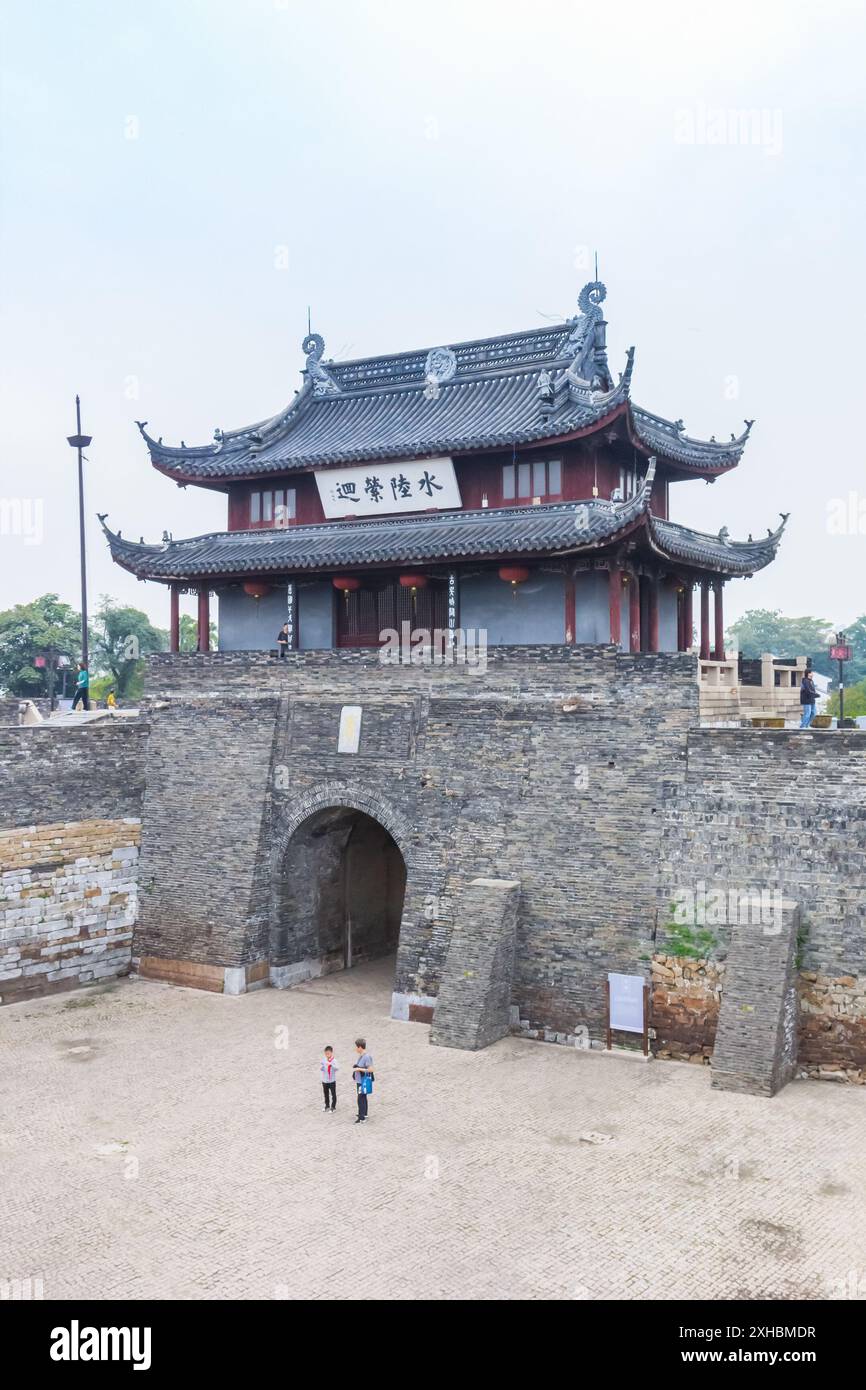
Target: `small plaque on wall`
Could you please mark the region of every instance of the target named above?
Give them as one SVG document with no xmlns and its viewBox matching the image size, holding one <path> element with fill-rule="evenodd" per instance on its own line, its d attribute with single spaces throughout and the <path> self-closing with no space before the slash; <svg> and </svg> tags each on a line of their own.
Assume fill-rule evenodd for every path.
<svg viewBox="0 0 866 1390">
<path fill-rule="evenodd" d="M 361 706 L 341 706 L 338 740 L 338 752 L 356 754 L 359 750 L 362 710 Z"/>
</svg>

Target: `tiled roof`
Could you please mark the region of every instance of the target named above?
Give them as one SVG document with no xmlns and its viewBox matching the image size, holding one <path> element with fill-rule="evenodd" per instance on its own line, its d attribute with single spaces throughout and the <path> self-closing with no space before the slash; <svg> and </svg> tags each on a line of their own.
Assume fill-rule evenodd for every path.
<svg viewBox="0 0 866 1390">
<path fill-rule="evenodd" d="M 583 288 L 579 299 L 581 313 L 563 324 L 513 334 L 383 357 L 336 363 L 323 360 L 324 341 L 313 333 L 303 342 L 307 358 L 303 387 L 288 408 L 271 419 L 235 432 L 216 431 L 213 444 L 194 447 L 165 445 L 139 425 L 156 467 L 179 479 L 216 482 L 375 459 L 394 459 L 492 449 L 556 439 L 600 427 L 626 410 L 635 442 L 691 470 L 716 473 L 737 465 L 749 432 L 726 444 L 689 438 L 681 426 L 629 403 L 633 349 L 618 383 L 614 384 L 607 363 L 601 305 L 607 290 L 597 281 Z"/>
<path fill-rule="evenodd" d="M 788 516 L 783 515 L 782 524 L 774 531 L 768 531 L 763 539 L 738 542 L 729 539 L 725 527 L 718 536 L 709 536 L 679 524 L 654 517 L 649 518 L 650 530 L 656 546 L 664 555 L 704 568 L 713 568 L 733 576 L 750 574 L 765 568 L 775 557 Z"/>
<path fill-rule="evenodd" d="M 333 522 L 266 530 L 220 532 L 158 545 L 135 544 L 105 529 L 114 560 L 140 577 L 168 581 L 215 575 L 237 576 L 399 564 L 449 562 L 469 558 L 582 553 L 602 549 L 637 531 L 648 532 L 653 549 L 701 568 L 732 575 L 747 574 L 764 567 L 774 557 L 782 529 L 764 541 L 739 543 L 702 534 L 651 516 L 647 508 L 653 478 L 651 471 L 641 491 L 625 504 L 601 501 L 421 515 L 383 520 Z"/>
</svg>

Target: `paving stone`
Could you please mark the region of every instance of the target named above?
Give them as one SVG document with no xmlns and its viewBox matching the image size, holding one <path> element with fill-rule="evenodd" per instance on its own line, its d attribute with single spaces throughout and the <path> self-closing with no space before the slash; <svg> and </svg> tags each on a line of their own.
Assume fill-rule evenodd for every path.
<svg viewBox="0 0 866 1390">
<path fill-rule="evenodd" d="M 771 1101 L 711 1089 L 708 1069 L 661 1062 L 639 1068 L 622 1059 L 508 1037 L 477 1053 L 428 1046 L 428 1026 L 398 1022 L 387 1016 L 395 966 L 391 961 L 307 982 L 294 990 L 264 990 L 239 998 L 125 978 L 109 989 L 15 1004 L 0 1012 L 0 1107 L 4 1117 L 0 1279 L 42 1278 L 45 1299 L 356 1299 L 360 1288 L 369 1299 L 821 1299 L 837 1296 L 866 1250 L 866 1110 L 860 1088 L 795 1080 Z M 366 1036 L 377 1072 L 368 1125 L 354 1127 L 347 1075 L 354 1038 Z M 317 1061 L 327 1041 L 343 1064 L 335 1115 L 323 1115 Z M 588 1133 L 612 1136 L 603 1144 L 580 1142 Z"/>
</svg>

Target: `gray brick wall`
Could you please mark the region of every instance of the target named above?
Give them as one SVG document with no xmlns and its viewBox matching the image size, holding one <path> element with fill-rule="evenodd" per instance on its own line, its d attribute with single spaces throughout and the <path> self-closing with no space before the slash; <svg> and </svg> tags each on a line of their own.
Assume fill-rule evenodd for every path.
<svg viewBox="0 0 866 1390">
<path fill-rule="evenodd" d="M 608 968 L 635 968 L 653 929 L 664 786 L 685 774 L 686 733 L 698 713 L 693 657 L 672 655 L 625 656 L 608 647 L 496 649 L 485 676 L 458 668 L 384 667 L 372 653 L 296 653 L 283 666 L 256 655 L 156 656 L 150 663 L 151 686 L 169 698 L 167 709 L 154 708 L 142 853 L 143 899 L 140 953 L 246 966 L 270 957 L 278 932 L 279 886 L 289 840 L 307 815 L 332 804 L 365 810 L 389 829 L 407 859 L 408 877 L 395 984 L 396 1001 L 433 1000 L 439 989 L 460 890 L 472 878 L 520 879 L 523 885 L 513 999 L 530 1022 L 570 1033 L 582 1023 L 600 1036 L 604 1014 L 603 982 Z M 362 737 L 358 755 L 336 753 L 339 711 L 343 702 L 363 705 Z M 233 794 L 234 814 L 226 818 L 219 808 Z M 202 814 L 189 815 L 191 798 L 201 798 Z"/>
<path fill-rule="evenodd" d="M 251 908 L 264 809 L 266 805 L 278 700 L 272 696 L 242 699 L 226 696 L 173 703 L 169 708 L 154 710 L 148 746 L 140 866 L 141 896 L 140 919 L 133 946 L 136 957 L 153 956 L 236 967 L 250 960 Z"/>
<path fill-rule="evenodd" d="M 659 882 L 662 913 L 678 888 L 704 884 L 708 889 L 776 892 L 799 903 L 801 917 L 803 967 L 833 974 L 866 975 L 866 736 L 856 731 L 810 732 L 704 729 L 689 732 L 686 776 L 666 792 Z M 730 930 L 724 925 L 712 929 L 719 942 L 718 957 L 724 958 Z"/>
<path fill-rule="evenodd" d="M 114 819 L 140 816 L 144 787 L 147 724 L 143 719 L 85 724 L 78 728 L 42 726 L 0 727 L 0 829 L 97 818 Z"/>
<path fill-rule="evenodd" d="M 520 882 L 481 878 L 467 882 L 458 898 L 429 1041 L 437 1045 L 476 1050 L 487 1046 L 509 1032 Z"/>
<path fill-rule="evenodd" d="M 771 930 L 754 924 L 737 923 L 731 934 L 714 1051 L 712 1058 L 712 1083 L 715 1088 L 771 1097 L 790 1080 L 795 1070 L 797 1001 L 794 972 L 799 914 L 796 903 L 783 901 Z"/>
</svg>

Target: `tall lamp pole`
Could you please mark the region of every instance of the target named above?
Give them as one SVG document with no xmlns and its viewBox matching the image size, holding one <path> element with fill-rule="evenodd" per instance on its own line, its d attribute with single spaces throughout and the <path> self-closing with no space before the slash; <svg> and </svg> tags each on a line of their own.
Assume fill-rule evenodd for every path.
<svg viewBox="0 0 866 1390">
<path fill-rule="evenodd" d="M 67 438 L 69 445 L 77 449 L 78 457 L 79 526 L 81 583 L 82 647 L 82 661 L 85 668 L 89 670 L 87 597 L 86 586 L 86 560 L 83 471 L 83 449 L 89 446 L 92 440 L 91 436 L 83 435 L 81 431 L 81 421 L 80 398 L 76 394 L 76 434 Z"/>
</svg>

